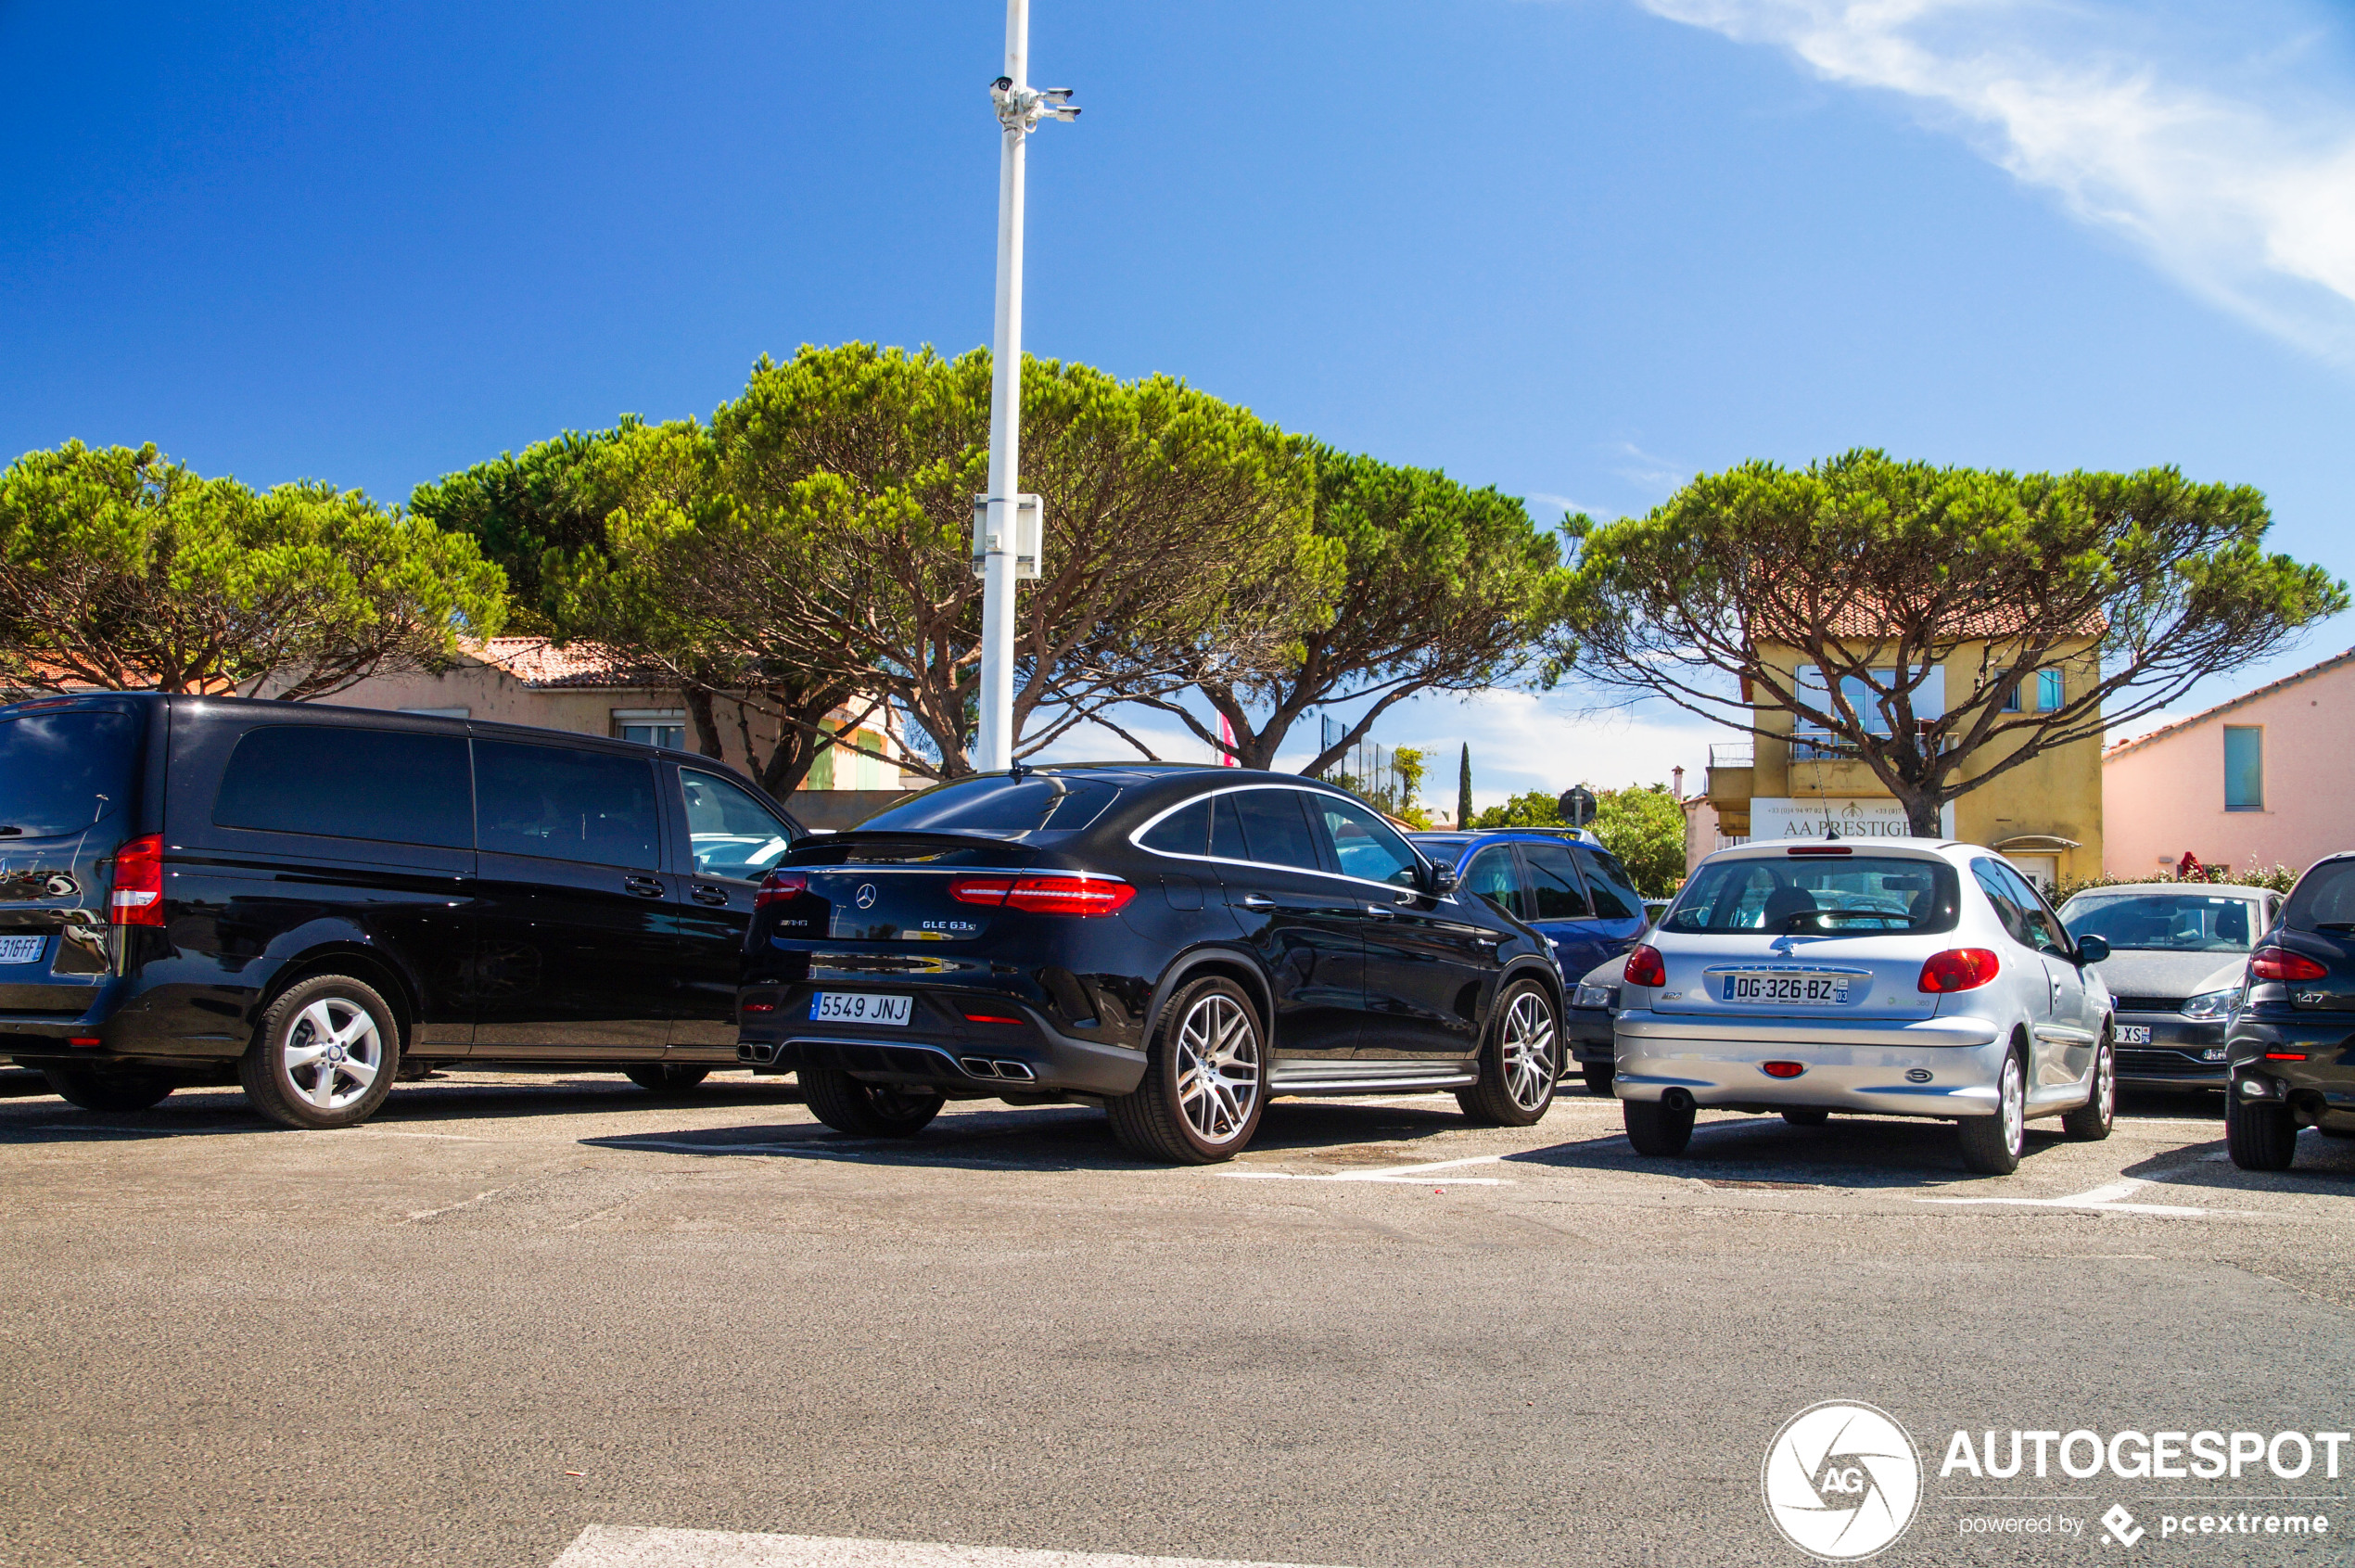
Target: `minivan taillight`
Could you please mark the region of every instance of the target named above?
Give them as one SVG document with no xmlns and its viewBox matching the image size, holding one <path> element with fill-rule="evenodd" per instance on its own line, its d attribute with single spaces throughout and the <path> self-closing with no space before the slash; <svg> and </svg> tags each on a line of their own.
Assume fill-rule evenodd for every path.
<svg viewBox="0 0 2355 1568">
<path fill-rule="evenodd" d="M 1664 961 L 1658 950 L 1648 944 L 1637 947 L 1630 953 L 1623 970 L 1623 978 L 1626 984 L 1647 988 L 1665 987 L 1666 981 Z"/>
<path fill-rule="evenodd" d="M 1916 989 L 1928 993 L 1952 993 L 1977 988 L 1992 982 L 2001 970 L 1997 953 L 1984 949 L 1966 948 L 1943 950 L 1933 955 L 1924 962 Z"/>
<path fill-rule="evenodd" d="M 948 889 L 951 898 L 960 902 L 1010 908 L 1029 912 L 1088 917 L 1114 913 L 1134 898 L 1136 887 L 1122 880 L 1101 877 L 1049 874 L 1018 876 L 962 876 L 951 880 Z"/>
<path fill-rule="evenodd" d="M 756 890 L 755 899 L 756 909 L 790 900 L 802 895 L 807 889 L 807 874 L 797 871 L 774 870 L 769 873 Z"/>
<path fill-rule="evenodd" d="M 2277 947 L 2260 948 L 2252 956 L 2251 972 L 2256 979 L 2279 982 L 2310 981 L 2325 978 L 2328 973 L 2326 966 L 2309 957 Z"/>
<path fill-rule="evenodd" d="M 166 924 L 163 907 L 162 839 L 159 834 L 126 840 L 116 851 L 109 902 L 110 922 L 117 926 L 143 925 L 160 926 Z"/>
</svg>

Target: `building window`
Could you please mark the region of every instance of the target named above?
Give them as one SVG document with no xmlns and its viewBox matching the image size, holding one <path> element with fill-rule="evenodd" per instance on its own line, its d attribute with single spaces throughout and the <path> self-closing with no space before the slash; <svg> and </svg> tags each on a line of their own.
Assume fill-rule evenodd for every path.
<svg viewBox="0 0 2355 1568">
<path fill-rule="evenodd" d="M 2056 711 L 2064 706 L 2064 679 L 2062 670 L 2047 669 L 2038 671 L 2038 708 L 2043 711 Z"/>
<path fill-rule="evenodd" d="M 2254 726 L 2224 726 L 2225 809 L 2229 811 L 2263 811 L 2262 727 Z"/>
<path fill-rule="evenodd" d="M 2000 711 L 2007 713 L 2016 713 L 2023 710 L 2022 695 L 2018 683 L 2011 682 L 2004 692 Z M 1998 669 L 1993 673 L 1995 682 L 2000 688 L 2011 681 L 2012 671 L 2007 669 Z"/>
<path fill-rule="evenodd" d="M 682 708 L 658 709 L 612 709 L 612 735 L 622 740 L 675 749 L 686 749 L 686 711 Z"/>
</svg>

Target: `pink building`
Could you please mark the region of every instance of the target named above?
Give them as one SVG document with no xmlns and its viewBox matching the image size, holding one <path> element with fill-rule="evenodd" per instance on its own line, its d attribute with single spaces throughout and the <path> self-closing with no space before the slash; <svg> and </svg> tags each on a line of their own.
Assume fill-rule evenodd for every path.
<svg viewBox="0 0 2355 1568">
<path fill-rule="evenodd" d="M 2191 852 L 2205 865 L 2234 871 L 2282 864 L 2300 873 L 2325 853 L 2355 848 L 2355 827 L 2348 820 L 2345 804 L 2355 783 L 2355 649 L 2107 751 L 2103 761 L 2105 872 L 2112 877 L 2139 879 Z"/>
</svg>

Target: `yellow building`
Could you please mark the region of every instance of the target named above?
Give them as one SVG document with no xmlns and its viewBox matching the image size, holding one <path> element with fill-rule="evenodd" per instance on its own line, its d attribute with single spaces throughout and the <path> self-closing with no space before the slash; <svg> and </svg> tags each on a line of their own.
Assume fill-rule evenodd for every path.
<svg viewBox="0 0 2355 1568">
<path fill-rule="evenodd" d="M 1904 811 L 1863 760 L 1838 756 L 1830 736 L 1794 727 L 1793 714 L 1753 704 L 1758 735 L 1749 746 L 1713 746 L 1705 794 L 1717 817 L 1717 842 L 1824 835 L 1828 822 L 1843 838 L 1902 835 L 1908 832 Z M 1995 848 L 2040 884 L 2102 874 L 2102 751 L 2097 735 L 2054 747 L 1948 803 L 1944 835 Z M 1968 695 L 2007 667 L 2000 639 L 1966 642 L 1954 648 L 1916 695 L 1916 719 L 1933 719 L 1944 713 L 1946 692 Z M 2057 665 L 2026 675 L 2012 700 L 2024 711 L 2055 710 L 2098 679 L 2093 642 L 2077 642 Z M 1796 649 L 1771 644 L 1762 647 L 1763 662 L 1800 690 L 1826 691 L 1821 673 Z M 2016 747 L 1998 741 L 1966 764 L 1964 777 L 1981 776 Z M 1860 683 L 1849 694 L 1858 714 L 1884 722 Z M 1715 847 L 1695 841 L 1695 852 Z"/>
</svg>

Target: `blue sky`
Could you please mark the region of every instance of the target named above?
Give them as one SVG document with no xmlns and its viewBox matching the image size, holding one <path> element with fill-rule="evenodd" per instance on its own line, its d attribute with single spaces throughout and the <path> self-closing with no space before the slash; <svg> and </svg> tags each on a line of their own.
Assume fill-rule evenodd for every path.
<svg viewBox="0 0 2355 1568">
<path fill-rule="evenodd" d="M 2289 0 L 2216 6 L 1999 0 L 1375 0 L 1117 5 L 1034 0 L 1034 78 L 1076 87 L 1087 116 L 1033 145 L 1029 347 L 1131 375 L 1164 370 L 1323 440 L 1523 494 L 1539 516 L 1643 510 L 1691 474 L 1760 455 L 1794 464 L 1864 443 L 1932 460 L 2038 469 L 2168 464 L 2269 492 L 2281 547 L 2355 577 L 2355 40 L 2345 7 Z M 1002 6 L 930 3 L 42 7 L 0 0 L 0 450 L 149 440 L 195 467 L 262 484 L 312 476 L 401 500 L 415 482 L 571 427 L 709 412 L 760 353 L 855 338 L 965 349 L 988 336 L 997 154 L 985 85 L 999 67 Z M 1599 714 L 1569 693 L 1419 703 L 1383 725 L 1384 742 L 1473 747 L 1480 793 L 1649 778 L 1704 760 L 1707 733 L 1661 713 Z M 2274 666 L 2216 678 L 2209 701 L 2355 641 L 2342 622 Z"/>
</svg>

